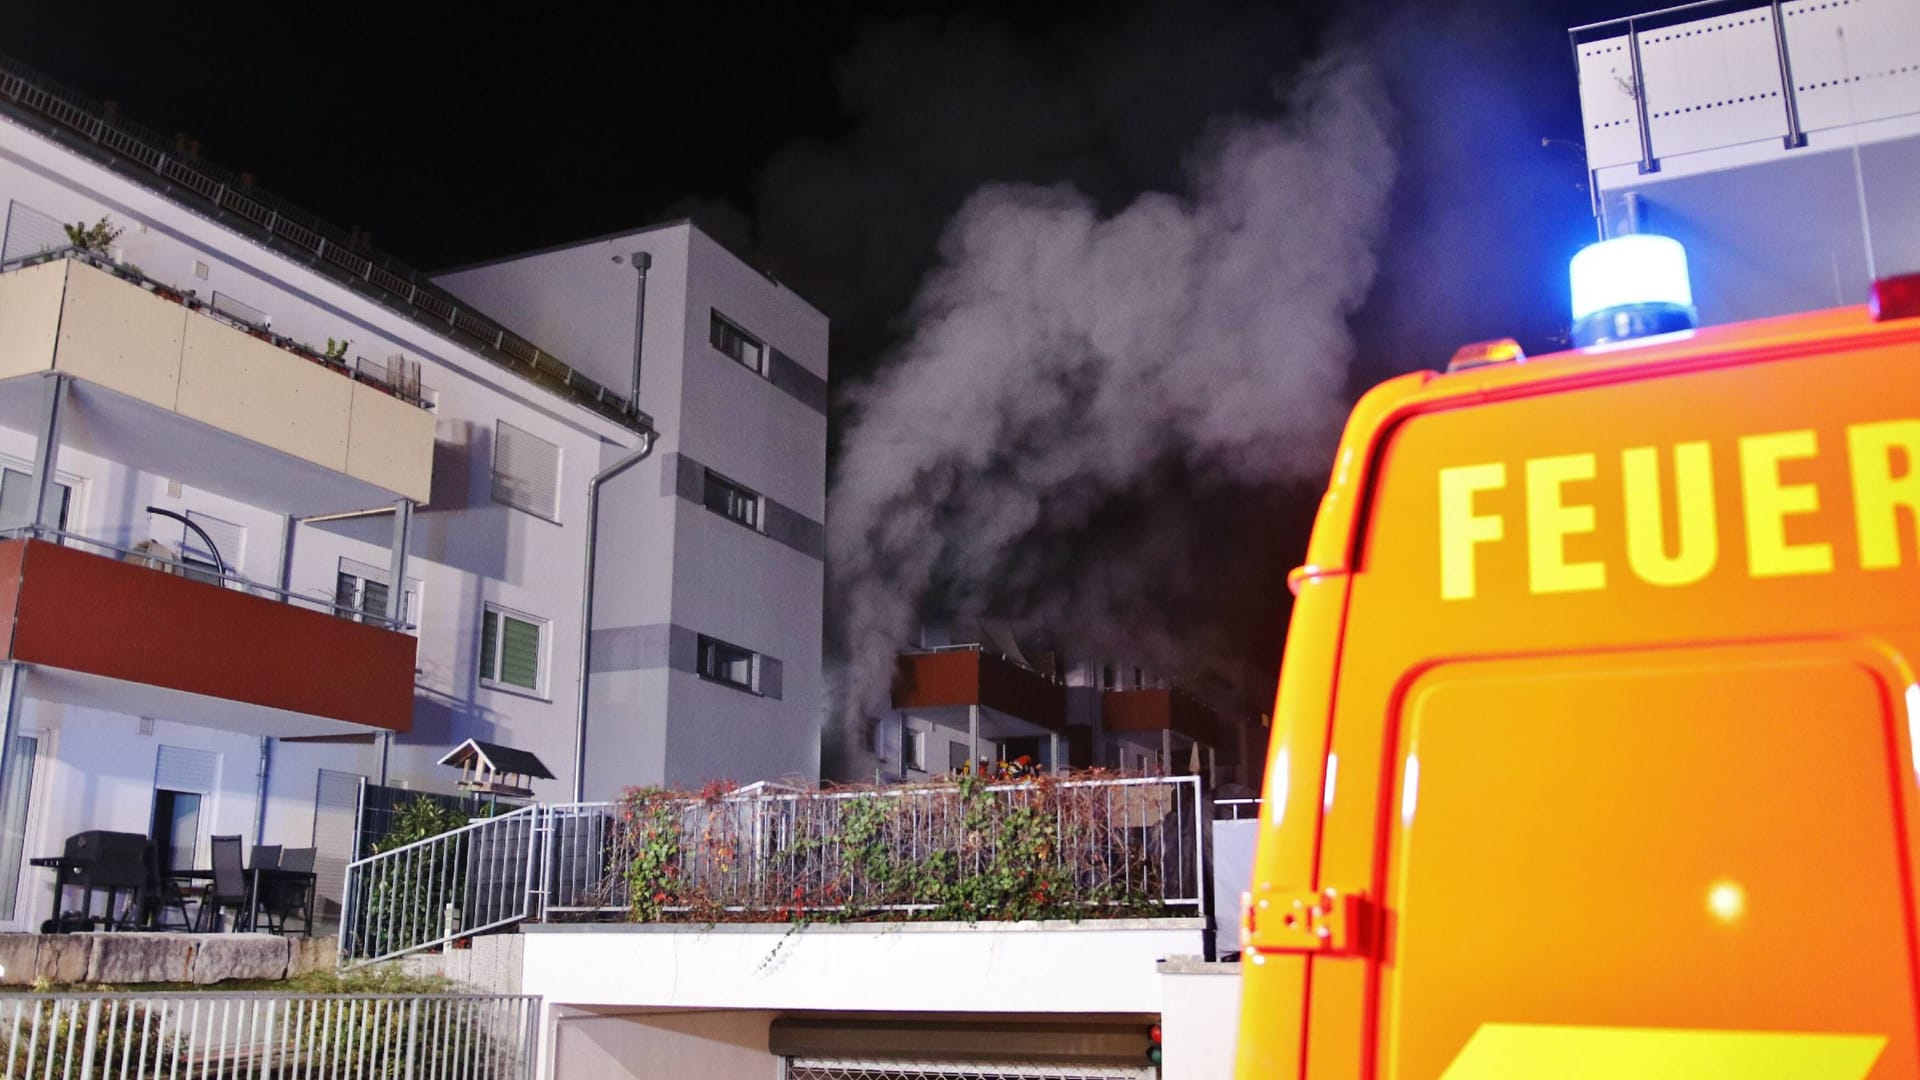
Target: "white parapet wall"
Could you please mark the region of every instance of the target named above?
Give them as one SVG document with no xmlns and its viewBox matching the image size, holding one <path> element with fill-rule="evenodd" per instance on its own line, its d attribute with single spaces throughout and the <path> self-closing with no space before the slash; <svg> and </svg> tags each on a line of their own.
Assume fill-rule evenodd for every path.
<svg viewBox="0 0 1920 1080">
<path fill-rule="evenodd" d="M 1240 1003 L 1240 964 L 1208 962 L 1197 956 L 1170 957 L 1158 965 L 1162 992 L 1163 1080 L 1232 1080 Z"/>
<path fill-rule="evenodd" d="M 1234 965 L 1204 965 L 1215 977 L 1170 987 L 1161 960 L 1199 955 L 1204 945 L 1205 920 L 1182 918 L 1070 922 L 817 924 L 795 929 L 784 924 L 532 926 L 525 928 L 522 992 L 541 995 L 544 1006 L 543 1077 L 684 1075 L 723 1080 L 773 1080 L 781 1075 L 779 1057 L 769 1045 L 769 1029 L 781 1016 L 898 1016 L 904 1028 L 931 1018 L 992 1029 L 999 1023 L 1034 1025 L 1039 1017 L 1058 1017 L 1063 1030 L 1089 1021 L 1136 1022 L 1142 1025 L 1166 1009 L 1177 1009 L 1190 1029 L 1168 1034 L 1185 1045 L 1194 1070 L 1163 1072 L 1174 1080 L 1220 1076 L 1215 1062 L 1231 1060 L 1232 1016 L 1193 1019 L 1192 1012 L 1229 999 L 1237 1006 L 1237 979 L 1217 977 Z M 1209 1049 L 1201 1043 L 1223 1037 L 1230 1045 Z"/>
<path fill-rule="evenodd" d="M 659 925 L 552 925 L 527 927 L 522 990 L 555 1004 L 600 1007 L 1022 1013 L 1159 1013 L 1162 1002 L 1157 960 L 1202 952 L 1205 920 L 1182 918 L 1032 923 L 874 923 L 791 927 L 785 924 Z"/>
</svg>

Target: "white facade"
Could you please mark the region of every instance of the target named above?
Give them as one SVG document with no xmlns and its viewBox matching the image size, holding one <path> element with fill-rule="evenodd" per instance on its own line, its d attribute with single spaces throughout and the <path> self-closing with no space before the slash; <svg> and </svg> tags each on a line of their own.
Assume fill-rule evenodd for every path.
<svg viewBox="0 0 1920 1080">
<path fill-rule="evenodd" d="M 557 776 L 534 784 L 537 798 L 563 801 L 574 791 L 589 479 L 645 447 L 644 433 L 540 385 L 382 300 L 211 216 L 206 205 L 160 193 L 151 175 L 72 147 L 24 112 L 0 114 L 0 211 L 6 213 L 9 253 L 65 223 L 109 219 L 122 229 L 112 261 L 310 345 L 346 340 L 348 359 L 416 361 L 431 409 L 431 492 L 362 482 L 260 446 L 243 428 L 300 429 L 306 401 L 217 430 L 169 416 L 73 377 L 53 476 L 71 490 L 64 531 L 124 549 L 154 539 L 177 551 L 198 543 L 150 506 L 190 516 L 221 537 L 221 554 L 239 576 L 321 602 L 379 605 L 367 585 L 388 585 L 397 501 L 413 502 L 404 616 L 418 640 L 411 729 L 385 742 L 369 727 L 278 716 L 270 710 L 31 665 L 4 665 L 17 687 L 16 732 L 34 739 L 28 808 L 10 857 L 57 854 L 65 837 L 84 828 L 149 833 L 159 784 L 195 786 L 198 865 L 213 834 L 320 849 L 323 893 L 344 859 L 340 796 L 361 780 L 450 792 L 457 775 L 436 760 L 467 737 L 534 752 Z M 823 519 L 825 319 L 685 225 L 639 235 L 656 252 L 649 295 L 647 398 L 665 414 L 654 453 L 601 491 L 597 624 L 601 629 L 589 749 L 599 794 L 663 779 L 817 774 L 821 562 L 770 538 L 791 521 L 749 532 L 674 491 L 675 464 L 688 455 L 817 524 Z M 610 350 L 632 353 L 635 274 L 625 272 L 623 296 L 601 297 L 590 277 L 551 276 L 496 281 L 485 306 L 591 373 Z M 673 671 L 620 660 L 651 627 L 689 627 L 780 661 L 756 666 L 752 693 L 700 679 L 691 660 Z M 706 344 L 709 305 L 763 334 L 818 382 L 820 409 L 809 409 Z M 37 457 L 37 374 L 0 382 L 0 465 L 30 481 Z M 20 864 L 12 913 L 0 902 L 0 927 L 29 928 L 51 913 L 50 875 Z M 539 490 L 511 505 L 501 495 L 502 473 L 529 470 Z M 504 667 L 508 618 L 520 647 L 532 640 L 532 669 Z M 165 453 L 99 452 L 133 429 Z M 139 334 L 121 327 L 131 367 L 141 364 Z M 0 331 L 0 363 L 26 347 Z M 113 277 L 76 262 L 76 280 Z"/>
<path fill-rule="evenodd" d="M 690 224 L 679 223 L 453 271 L 437 281 L 558 351 L 609 387 L 632 389 L 636 326 L 644 326 L 638 401 L 661 432 L 654 455 L 608 482 L 602 509 L 584 797 L 602 800 L 635 783 L 697 788 L 711 780 L 816 779 L 819 774 L 826 428 L 827 320 L 803 299 L 747 266 Z M 742 679 L 714 678 L 702 639 L 750 653 Z M 732 518 L 720 504 L 719 483 L 731 483 L 748 501 Z M 738 357 L 716 346 L 716 320 L 739 334 Z M 634 317 L 644 287 L 636 266 L 646 264 L 644 320 Z"/>
<path fill-rule="evenodd" d="M 537 927 L 525 935 L 522 988 L 542 997 L 546 1012 L 543 1075 L 558 1077 L 682 1075 L 726 1080 L 780 1077 L 785 1056 L 778 1024 L 796 1018 L 815 1025 L 811 1058 L 932 1062 L 959 1046 L 973 1062 L 1001 1047 L 1020 1075 L 1221 1080 L 1229 1076 L 1238 965 L 1161 964 L 1166 957 L 1197 954 L 1202 947 L 1203 919 L 1146 919 L 1051 923 L 911 923 L 794 927 L 779 925 Z M 1167 1069 L 1151 1070 L 1145 1062 L 1148 1026 L 1166 1023 Z M 1139 1053 L 1125 1060 L 1112 1060 L 1131 1035 Z M 1091 1029 L 1109 1032 L 1105 1041 L 1083 1037 Z"/>
</svg>

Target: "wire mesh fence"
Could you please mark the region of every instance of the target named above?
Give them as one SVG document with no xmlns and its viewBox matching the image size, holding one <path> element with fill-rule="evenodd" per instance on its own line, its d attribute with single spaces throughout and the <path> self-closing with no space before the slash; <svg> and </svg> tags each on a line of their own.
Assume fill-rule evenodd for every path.
<svg viewBox="0 0 1920 1080">
<path fill-rule="evenodd" d="M 1047 778 L 1006 783 L 962 780 L 868 790 L 691 797 L 673 792 L 637 792 L 608 811 L 600 881 L 588 887 L 581 879 L 592 866 L 577 859 L 556 883 L 580 909 L 623 911 L 638 921 L 685 919 L 919 917 L 976 920 L 1204 912 L 1201 792 L 1195 776 L 1069 780 Z"/>
<path fill-rule="evenodd" d="M 908 786 L 815 792 L 765 788 L 697 794 L 639 789 L 620 802 L 530 806 L 349 864 L 340 935 L 341 960 L 351 965 L 404 955 L 525 919 L 667 921 L 791 921 L 912 918 L 982 920 L 1207 914 L 1207 806 L 1197 776 L 977 781 L 970 778 Z"/>
<path fill-rule="evenodd" d="M 539 998 L 519 995 L 413 995 L 147 994 L 101 993 L 97 994 L 21 994 L 0 1003 L 0 1080 L 146 1080 L 208 1080 L 216 1077 L 429 1080 L 532 1080 Z"/>
</svg>

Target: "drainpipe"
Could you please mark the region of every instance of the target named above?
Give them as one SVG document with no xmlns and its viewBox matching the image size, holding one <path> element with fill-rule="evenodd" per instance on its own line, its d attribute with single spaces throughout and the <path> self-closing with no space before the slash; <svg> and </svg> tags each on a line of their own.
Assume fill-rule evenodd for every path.
<svg viewBox="0 0 1920 1080">
<path fill-rule="evenodd" d="M 650 429 L 642 433 L 642 442 L 639 447 L 592 478 L 589 483 L 589 501 L 586 520 L 586 549 L 580 617 L 579 671 L 577 681 L 573 791 L 573 802 L 584 802 L 584 770 L 586 758 L 586 734 L 590 671 L 590 643 L 596 563 L 599 500 L 602 484 L 649 456 L 654 448 L 659 433 Z M 636 346 L 636 386 L 638 350 Z"/>
<path fill-rule="evenodd" d="M 631 263 L 638 274 L 631 390 L 628 403 L 630 412 L 640 412 L 640 391 L 642 360 L 642 349 L 648 272 L 652 261 L 649 253 L 636 251 L 630 257 Z"/>
<path fill-rule="evenodd" d="M 259 759 L 257 774 L 256 808 L 254 818 L 253 836 L 255 845 L 264 843 L 264 830 L 271 761 L 271 748 L 273 740 L 271 736 L 261 736 L 259 742 Z"/>
</svg>

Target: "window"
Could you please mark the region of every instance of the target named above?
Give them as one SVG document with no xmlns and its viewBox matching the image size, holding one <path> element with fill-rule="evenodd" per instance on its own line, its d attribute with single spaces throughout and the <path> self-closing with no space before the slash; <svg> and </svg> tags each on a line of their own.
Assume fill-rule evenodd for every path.
<svg viewBox="0 0 1920 1080">
<path fill-rule="evenodd" d="M 383 621 L 386 617 L 390 591 L 388 570 L 342 557 L 339 562 L 334 595 L 335 615 L 357 621 Z M 419 595 L 420 581 L 408 577 L 399 618 L 401 622 L 417 625 L 420 619 Z"/>
<path fill-rule="evenodd" d="M 506 688 L 514 688 L 541 693 L 543 686 L 542 658 L 546 621 L 514 613 L 488 603 L 483 614 L 480 662 L 480 682 L 484 685 Z"/>
<path fill-rule="evenodd" d="M 168 869 L 187 869 L 198 865 L 197 847 L 201 832 L 203 804 L 217 785 L 220 760 L 218 753 L 161 744 L 157 754 L 150 833 Z"/>
<path fill-rule="evenodd" d="M 246 531 L 241 526 L 189 510 L 186 517 L 210 537 L 218 552 L 218 561 L 213 550 L 208 549 L 207 541 L 192 529 L 181 527 L 181 562 L 187 567 L 186 576 L 204 583 L 219 585 L 224 583 L 218 569 L 222 562 L 229 571 L 237 571 Z"/>
<path fill-rule="evenodd" d="M 10 921 L 18 917 L 17 904 L 26 835 L 27 815 L 39 745 L 38 735 L 16 735 L 12 743 L 13 750 L 6 763 L 5 800 L 0 806 L 0 920 Z"/>
<path fill-rule="evenodd" d="M 759 374 L 765 374 L 767 367 L 767 350 L 766 345 L 728 320 L 716 311 L 711 311 L 710 342 L 712 346 L 749 369 Z"/>
<path fill-rule="evenodd" d="M 926 772 L 926 756 L 927 734 L 924 730 L 912 730 L 907 732 L 903 749 L 906 768 L 915 771 Z"/>
<path fill-rule="evenodd" d="M 33 523 L 35 516 L 31 505 L 34 478 L 32 473 L 8 468 L 0 469 L 0 528 L 19 528 Z M 69 486 L 55 481 L 57 506 L 53 527 L 64 532 L 67 527 L 71 490 Z"/>
<path fill-rule="evenodd" d="M 558 499 L 560 480 L 560 447 L 503 421 L 497 421 L 493 453 L 492 496 L 494 500 L 552 521 L 558 521 Z"/>
<path fill-rule="evenodd" d="M 704 489 L 704 503 L 707 508 L 757 532 L 761 526 L 761 496 L 754 492 L 708 469 L 705 474 Z"/>
<path fill-rule="evenodd" d="M 703 635 L 698 635 L 698 674 L 703 678 L 752 692 L 758 692 L 759 658 L 752 651 Z"/>
</svg>

